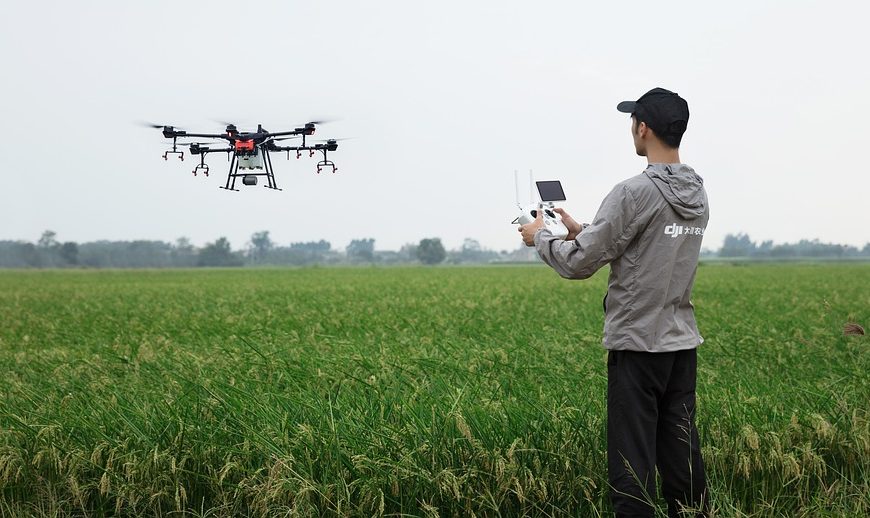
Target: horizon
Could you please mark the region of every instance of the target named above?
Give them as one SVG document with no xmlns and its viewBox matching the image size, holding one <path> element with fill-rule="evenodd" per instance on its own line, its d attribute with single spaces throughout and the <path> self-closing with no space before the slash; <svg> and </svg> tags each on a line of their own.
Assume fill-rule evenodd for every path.
<svg viewBox="0 0 870 518">
<path fill-rule="evenodd" d="M 325 238 L 316 238 L 304 241 L 278 242 L 273 240 L 272 245 L 277 248 L 287 248 L 293 245 L 315 243 L 322 241 L 329 243 L 331 251 L 344 251 L 355 240 L 374 239 L 375 251 L 380 252 L 398 251 L 408 245 L 417 246 L 422 239 L 440 239 L 446 251 L 461 251 L 464 240 L 455 246 L 449 246 L 440 236 L 423 236 L 416 240 L 407 242 L 395 248 L 381 248 L 377 247 L 378 239 L 371 236 L 359 236 L 346 243 L 339 245 Z M 118 239 L 99 238 L 86 241 L 70 241 L 79 245 L 104 242 L 118 243 L 127 242 L 159 242 L 175 246 L 182 239 L 188 240 L 189 244 L 197 248 L 203 248 L 221 239 L 227 239 L 233 252 L 242 252 L 250 248 L 252 234 L 244 244 L 237 246 L 226 236 L 218 236 L 200 243 L 193 241 L 187 236 L 181 236 L 171 239 L 148 239 L 131 237 Z M 826 241 L 815 238 L 800 238 L 794 241 L 784 242 L 771 241 L 772 247 L 797 245 L 801 243 L 817 243 L 823 245 L 850 247 L 860 251 L 870 245 L 870 240 L 862 244 L 856 245 Z M 481 250 L 496 252 L 513 252 L 517 250 L 533 248 L 526 246 L 520 241 L 515 248 L 496 248 L 488 247 L 478 239 L 470 236 L 464 239 L 475 241 L 481 246 Z M 738 232 L 725 235 L 735 237 L 746 236 L 754 246 L 765 244 L 767 240 L 753 240 L 751 234 L 744 232 Z M 718 253 L 725 245 L 724 241 L 714 248 L 702 243 L 700 254 Z M 17 240 L 0 238 L 0 242 L 22 242 L 38 244 L 39 238 L 31 240 Z M 58 244 L 70 242 L 55 232 Z M 267 232 L 271 236 L 272 232 L 268 230 L 256 231 Z M 46 232 L 53 232 L 48 228 L 42 235 Z"/>
</svg>

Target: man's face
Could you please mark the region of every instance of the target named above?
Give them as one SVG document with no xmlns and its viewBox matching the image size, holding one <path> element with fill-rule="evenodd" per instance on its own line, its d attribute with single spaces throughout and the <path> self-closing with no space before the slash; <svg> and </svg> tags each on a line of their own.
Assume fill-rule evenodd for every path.
<svg viewBox="0 0 870 518">
<path fill-rule="evenodd" d="M 640 156 L 647 156 L 646 143 L 644 138 L 648 130 L 645 123 L 638 123 L 636 117 L 632 116 L 631 119 L 631 132 L 636 152 Z"/>
</svg>

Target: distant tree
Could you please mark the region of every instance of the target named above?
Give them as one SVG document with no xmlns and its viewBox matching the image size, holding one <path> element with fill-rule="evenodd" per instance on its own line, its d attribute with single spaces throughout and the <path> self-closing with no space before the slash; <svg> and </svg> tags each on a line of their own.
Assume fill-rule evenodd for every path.
<svg viewBox="0 0 870 518">
<path fill-rule="evenodd" d="M 774 247 L 773 240 L 766 240 L 761 243 L 754 251 L 754 255 L 763 257 L 770 256 L 771 253 Z"/>
<path fill-rule="evenodd" d="M 42 264 L 38 248 L 32 243 L 27 242 L 22 244 L 20 252 L 25 264 L 30 267 L 41 267 Z"/>
<path fill-rule="evenodd" d="M 446 257 L 446 252 L 440 238 L 428 238 L 421 240 L 417 248 L 417 257 L 422 263 L 431 265 L 441 263 Z"/>
<path fill-rule="evenodd" d="M 746 257 L 754 255 L 757 246 L 752 242 L 747 234 L 738 234 L 736 235 L 728 234 L 725 238 L 723 245 L 718 254 L 722 257 Z"/>
<path fill-rule="evenodd" d="M 387 250 L 379 250 L 374 252 L 374 256 L 373 261 L 379 264 L 397 264 L 405 262 L 401 256 L 399 252 L 395 251 Z"/>
<path fill-rule="evenodd" d="M 498 259 L 499 254 L 495 251 L 484 249 L 476 239 L 466 238 L 458 251 L 451 251 L 448 255 L 448 261 L 455 263 L 484 263 Z"/>
<path fill-rule="evenodd" d="M 354 261 L 360 261 L 371 262 L 374 257 L 374 246 L 375 240 L 372 238 L 365 238 L 361 239 L 354 239 L 346 248 L 346 253 L 349 260 Z"/>
<path fill-rule="evenodd" d="M 57 247 L 59 244 L 56 239 L 56 232 L 49 230 L 45 230 L 41 236 L 37 244 L 39 247 L 44 249 Z"/>
<path fill-rule="evenodd" d="M 197 265 L 197 253 L 189 238 L 185 237 L 179 237 L 171 249 L 170 254 L 172 265 L 176 267 L 191 267 Z"/>
<path fill-rule="evenodd" d="M 258 264 L 263 263 L 274 245 L 269 236 L 269 231 L 261 231 L 253 234 L 250 240 L 249 257 L 253 263 Z"/>
<path fill-rule="evenodd" d="M 62 260 L 68 265 L 78 265 L 78 256 L 79 252 L 77 243 L 73 242 L 65 242 L 60 246 L 59 250 L 59 254 Z"/>
<path fill-rule="evenodd" d="M 37 267 L 41 266 L 40 258 L 38 249 L 33 243 L 21 241 L 0 241 L 0 267 L 12 268 L 33 267 Z"/>
<path fill-rule="evenodd" d="M 322 263 L 328 261 L 330 256 L 331 246 L 330 242 L 322 240 L 316 241 L 291 243 L 289 247 L 277 249 L 270 255 L 276 262 L 295 265 L 301 265 Z"/>
<path fill-rule="evenodd" d="M 172 265 L 172 247 L 169 243 L 161 241 L 143 240 L 136 240 L 126 244 L 125 258 L 127 267 L 146 268 L 151 268 L 168 267 Z"/>
<path fill-rule="evenodd" d="M 407 243 L 400 248 L 398 255 L 400 261 L 409 262 L 418 261 L 417 251 L 419 246 L 415 243 Z"/>
<path fill-rule="evenodd" d="M 461 247 L 461 252 L 468 254 L 474 254 L 479 253 L 482 249 L 481 244 L 477 240 L 470 238 L 465 238 Z"/>
<path fill-rule="evenodd" d="M 328 252 L 331 250 L 331 246 L 330 242 L 321 239 L 320 241 L 302 242 L 297 242 L 291 243 L 290 248 L 295 249 L 321 253 Z M 372 239 L 372 244 L 374 241 Z"/>
<path fill-rule="evenodd" d="M 39 265 L 45 267 L 55 267 L 63 265 L 63 261 L 60 257 L 59 253 L 60 245 L 56 238 L 56 232 L 49 230 L 45 230 L 36 244 L 39 256 Z"/>
<path fill-rule="evenodd" d="M 232 252 L 230 244 L 225 237 L 221 237 L 213 243 L 209 243 L 199 251 L 197 262 L 197 266 L 241 266 L 243 263 L 242 259 Z"/>
</svg>

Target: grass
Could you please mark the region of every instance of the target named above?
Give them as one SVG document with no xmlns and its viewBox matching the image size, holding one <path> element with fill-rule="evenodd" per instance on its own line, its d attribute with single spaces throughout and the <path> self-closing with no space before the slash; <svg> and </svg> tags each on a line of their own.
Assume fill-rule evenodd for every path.
<svg viewBox="0 0 870 518">
<path fill-rule="evenodd" d="M 540 266 L 485 268 L 306 269 L 278 270 L 0 272 L 0 516 L 190 515 L 595 516 L 610 514 L 605 462 L 605 352 L 600 344 L 605 274 L 583 282 L 566 282 Z M 870 514 L 870 361 L 866 336 L 842 336 L 845 322 L 870 323 L 870 264 L 701 266 L 693 298 L 705 343 L 699 350 L 698 422 L 712 496 L 714 517 L 857 516 Z"/>
</svg>

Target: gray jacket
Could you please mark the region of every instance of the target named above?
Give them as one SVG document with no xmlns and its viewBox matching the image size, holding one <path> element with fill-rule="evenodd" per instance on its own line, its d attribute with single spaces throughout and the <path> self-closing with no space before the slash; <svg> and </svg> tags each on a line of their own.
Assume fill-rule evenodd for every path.
<svg viewBox="0 0 870 518">
<path fill-rule="evenodd" d="M 707 198 L 702 179 L 689 166 L 682 164 L 650 164 L 643 173 L 617 184 L 603 201 L 593 221 L 572 241 L 563 241 L 544 229 L 535 234 L 535 246 L 542 260 L 563 277 L 571 279 L 586 279 L 607 263 L 611 264 L 605 308 L 604 345 L 606 349 L 657 352 L 665 352 L 694 348 L 704 341 L 698 331 L 690 298 L 703 236 L 709 217 Z"/>
</svg>

